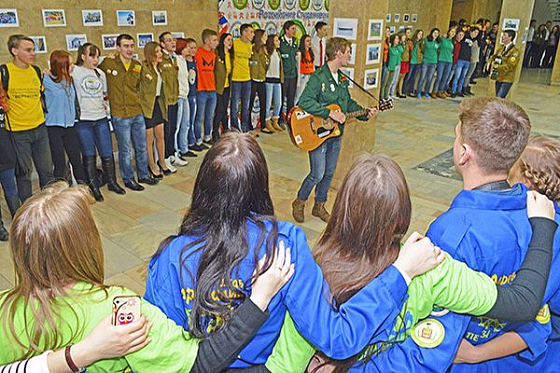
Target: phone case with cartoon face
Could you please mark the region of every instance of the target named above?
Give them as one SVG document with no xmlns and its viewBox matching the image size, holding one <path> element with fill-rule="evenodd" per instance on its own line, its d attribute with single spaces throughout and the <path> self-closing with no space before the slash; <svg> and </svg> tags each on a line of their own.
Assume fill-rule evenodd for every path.
<svg viewBox="0 0 560 373">
<path fill-rule="evenodd" d="M 118 296 L 113 299 L 113 317 L 112 321 L 113 325 L 124 325 L 129 324 L 139 319 L 141 315 L 141 300 L 140 296 Z"/>
</svg>

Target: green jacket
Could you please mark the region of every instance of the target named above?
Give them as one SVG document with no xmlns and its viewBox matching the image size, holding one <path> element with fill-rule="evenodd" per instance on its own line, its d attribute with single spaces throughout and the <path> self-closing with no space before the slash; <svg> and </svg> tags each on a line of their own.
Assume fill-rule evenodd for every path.
<svg viewBox="0 0 560 373">
<path fill-rule="evenodd" d="M 433 64 L 437 63 L 438 59 L 438 50 L 440 45 L 436 40 L 430 41 L 426 39 L 424 41 L 422 50 L 423 54 L 423 63 L 428 63 Z"/>
<path fill-rule="evenodd" d="M 143 113 L 146 118 L 152 118 L 157 90 L 157 74 L 153 67 L 145 61 L 142 65 L 141 75 L 139 81 L 138 90 Z M 165 99 L 165 82 L 162 75 L 162 87 L 158 102 L 164 119 L 167 120 L 167 107 Z M 157 69 L 160 69 L 161 64 L 159 64 Z"/>
<path fill-rule="evenodd" d="M 419 42 L 414 44 L 413 43 L 413 48 L 411 54 L 410 63 L 413 64 L 422 64 L 423 60 L 423 55 L 422 48 L 423 40 Z"/>
<path fill-rule="evenodd" d="M 280 53 L 282 58 L 284 75 L 284 79 L 296 78 L 297 76 L 296 54 L 299 46 L 298 40 L 294 37 L 292 40 L 292 45 L 290 45 L 283 35 L 280 39 Z"/>
<path fill-rule="evenodd" d="M 214 69 L 215 80 L 216 92 L 217 94 L 222 95 L 224 90 L 226 79 L 229 81 L 229 86 L 231 86 L 231 81 L 232 73 L 233 69 L 226 78 L 226 67 L 225 60 L 221 59 L 217 54 L 216 63 Z M 231 54 L 229 54 L 230 58 L 230 62 L 233 63 L 231 58 Z"/>
<path fill-rule="evenodd" d="M 453 61 L 453 55 L 454 45 L 452 40 L 448 38 L 444 37 L 440 39 L 440 46 L 438 60 L 439 61 L 452 63 Z"/>
<path fill-rule="evenodd" d="M 257 81 L 264 82 L 266 78 L 266 75 L 270 61 L 268 55 L 264 49 L 259 52 L 255 50 L 255 48 L 253 45 L 253 52 L 250 61 L 249 60 L 251 75 L 251 79 Z"/>
<path fill-rule="evenodd" d="M 162 51 L 163 56 L 163 60 L 158 66 L 160 70 L 162 75 L 163 83 L 162 90 L 165 97 L 166 105 L 173 105 L 178 102 L 179 92 L 178 70 L 177 59 L 176 57 L 172 60 L 168 54 Z"/>
<path fill-rule="evenodd" d="M 404 48 L 401 44 L 396 46 L 391 46 L 389 50 L 388 63 L 387 67 L 389 71 L 395 71 L 396 67 L 400 65 Z"/>
<path fill-rule="evenodd" d="M 312 74 L 306 86 L 299 99 L 298 106 L 312 115 L 319 116 L 326 119 L 329 117 L 330 111 L 326 106 L 333 104 L 338 104 L 341 108 L 342 112 L 349 113 L 365 109 L 351 98 L 348 87 L 349 81 L 343 76 L 341 72 L 338 72 L 338 85 L 329 69 L 328 62 Z M 362 116 L 357 119 L 364 121 L 368 120 L 367 116 Z M 342 136 L 345 127 L 341 123 L 340 128 Z"/>
<path fill-rule="evenodd" d="M 141 63 L 136 60 L 132 60 L 129 68 L 127 71 L 119 55 L 115 58 L 105 58 L 98 67 L 104 71 L 107 77 L 108 95 L 111 107 L 111 115 L 123 118 L 130 118 L 142 114 L 142 108 L 138 92 L 138 84 L 141 72 Z"/>
<path fill-rule="evenodd" d="M 454 312 L 476 315 L 482 315 L 488 312 L 495 304 L 497 297 L 497 289 L 493 280 L 483 273 L 472 270 L 466 264 L 455 260 L 446 253 L 446 259 L 438 266 L 432 270 L 413 279 L 407 292 L 409 296 L 399 316 L 395 319 L 394 328 L 387 341 L 383 342 L 401 341 L 408 337 L 416 323 L 430 315 L 435 305 L 439 306 Z M 287 372 L 294 373 L 303 373 L 315 352 L 315 348 L 299 334 L 291 318 L 287 312 L 280 336 L 265 366 L 273 373 Z M 402 324 L 405 319 L 406 325 Z"/>
</svg>

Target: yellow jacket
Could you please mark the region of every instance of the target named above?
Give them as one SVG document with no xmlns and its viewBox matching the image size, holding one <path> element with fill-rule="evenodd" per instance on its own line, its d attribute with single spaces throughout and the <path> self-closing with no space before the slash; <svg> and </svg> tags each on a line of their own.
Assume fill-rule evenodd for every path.
<svg viewBox="0 0 560 373">
<path fill-rule="evenodd" d="M 506 47 L 502 45 L 495 54 L 491 56 L 490 60 L 492 63 L 497 60 L 500 62 L 496 68 L 498 75 L 497 81 L 502 82 L 513 83 L 515 78 L 515 73 L 517 65 L 520 59 L 520 52 L 518 48 L 513 45 L 506 50 Z"/>
</svg>

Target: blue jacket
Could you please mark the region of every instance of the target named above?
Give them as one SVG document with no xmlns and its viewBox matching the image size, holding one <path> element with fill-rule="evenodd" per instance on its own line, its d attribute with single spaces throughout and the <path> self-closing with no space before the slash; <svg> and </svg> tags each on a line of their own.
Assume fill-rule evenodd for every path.
<svg viewBox="0 0 560 373">
<path fill-rule="evenodd" d="M 278 222 L 279 241 L 284 241 L 286 247 L 291 249 L 292 260 L 295 265 L 295 273 L 290 280 L 271 301 L 268 307 L 270 315 L 250 343 L 242 350 L 237 359 L 231 366 L 235 368 L 246 367 L 256 364 L 264 364 L 279 336 L 286 311 L 289 311 L 299 332 L 313 344 L 328 355 L 338 359 L 348 358 L 358 353 L 367 345 L 374 342 L 376 333 L 388 329 L 400 311 L 406 297 L 407 286 L 405 281 L 396 268 L 391 266 L 362 290 L 341 306 L 338 312 L 334 311 L 330 303 L 329 290 L 319 267 L 315 262 L 303 231 L 291 223 Z M 189 236 L 178 236 L 158 256 L 150 259 L 145 297 L 148 301 L 157 306 L 170 318 L 188 330 L 188 313 L 192 305 L 195 286 L 189 274 L 179 263 L 182 248 L 197 238 Z M 265 247 L 253 247 L 260 232 L 255 224 L 249 220 L 248 231 L 249 253 L 232 275 L 232 280 L 236 280 L 242 291 L 248 295 L 251 291 L 250 280 L 256 263 L 253 258 L 254 251 L 258 250 L 260 258 L 264 255 Z M 194 274 L 197 270 L 200 253 L 195 253 L 189 256 L 185 253 L 186 264 Z M 196 246 L 188 251 L 192 253 L 198 246 Z M 270 231 L 271 224 L 267 224 L 267 230 Z M 180 275 L 183 281 L 181 285 Z"/>
<path fill-rule="evenodd" d="M 434 348 L 421 347 L 411 338 L 394 346 L 374 359 L 363 368 L 352 371 L 383 372 L 497 372 L 526 371 L 528 365 L 543 358 L 547 348 L 547 340 L 552 332 L 551 322 L 543 320 L 526 324 L 505 322 L 500 320 L 456 314 L 450 312 L 442 316 L 429 316 L 441 323 L 445 333 L 443 341 Z M 455 198 L 449 210 L 432 223 L 427 234 L 435 244 L 446 251 L 455 258 L 468 264 L 473 269 L 485 272 L 499 283 L 506 286 L 512 280 L 526 253 L 532 232 L 526 211 L 526 198 L 527 188 L 518 183 L 510 192 L 461 191 Z M 528 345 L 528 349 L 512 357 L 493 360 L 479 364 L 467 364 L 451 365 L 462 338 L 475 345 L 482 344 L 508 331 L 516 331 Z M 560 232 L 555 235 L 553 265 L 544 299 L 546 303 L 557 297 L 560 280 L 560 272 L 553 269 L 559 266 Z M 512 362 L 512 368 L 504 369 L 505 359 Z M 557 213 L 556 220 L 560 220 Z"/>
<path fill-rule="evenodd" d="M 75 106 L 76 94 L 73 84 L 68 85 L 64 79 L 60 83 L 55 83 L 50 76 L 44 74 L 43 82 L 45 98 L 45 102 L 47 111 L 45 115 L 45 122 L 47 126 L 73 127 L 76 119 L 76 110 Z"/>
</svg>

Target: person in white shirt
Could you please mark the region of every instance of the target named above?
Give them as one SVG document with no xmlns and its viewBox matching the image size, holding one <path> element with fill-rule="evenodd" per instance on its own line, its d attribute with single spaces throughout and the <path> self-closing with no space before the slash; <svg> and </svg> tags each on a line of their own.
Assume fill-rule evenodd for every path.
<svg viewBox="0 0 560 373">
<path fill-rule="evenodd" d="M 327 23 L 322 21 L 318 21 L 315 26 L 316 33 L 312 36 L 311 41 L 311 46 L 313 53 L 315 57 L 315 65 L 316 69 L 322 66 L 326 61 L 326 46 L 328 27 Z"/>
<path fill-rule="evenodd" d="M 526 46 L 524 58 L 523 63 L 523 67 L 528 67 L 530 66 L 529 61 L 530 60 L 529 56 L 531 55 L 532 45 L 534 37 L 535 31 L 536 21 L 535 19 L 531 19 L 529 28 L 527 34 Z"/>
</svg>

